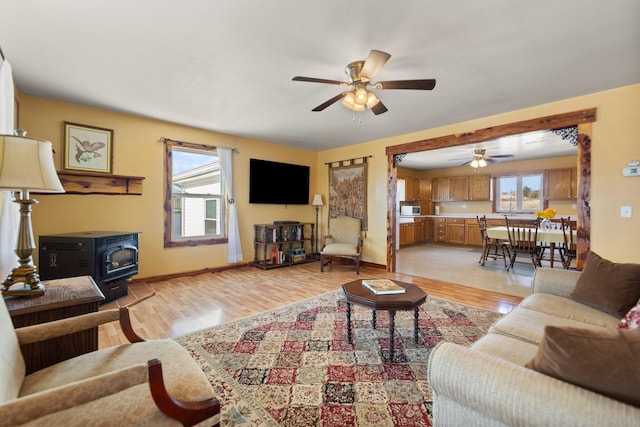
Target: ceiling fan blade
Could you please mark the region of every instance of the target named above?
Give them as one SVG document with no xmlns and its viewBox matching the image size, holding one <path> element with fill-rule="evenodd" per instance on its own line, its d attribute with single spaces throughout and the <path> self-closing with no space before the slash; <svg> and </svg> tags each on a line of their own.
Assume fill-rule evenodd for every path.
<svg viewBox="0 0 640 427">
<path fill-rule="evenodd" d="M 495 158 L 511 158 L 515 156 L 511 154 L 506 154 L 508 155 L 497 155 L 485 156 L 486 159 Z"/>
<path fill-rule="evenodd" d="M 468 165 L 473 161 L 471 160 L 468 161 L 461 164 L 460 165 L 460 166 L 464 166 Z"/>
<path fill-rule="evenodd" d="M 418 80 L 406 80 L 388 81 L 384 81 L 378 82 L 373 85 L 376 89 L 403 89 L 426 90 L 431 90 L 435 87 L 436 81 L 435 79 L 420 79 Z"/>
<path fill-rule="evenodd" d="M 380 51 L 376 50 L 371 50 L 364 64 L 360 73 L 360 77 L 362 81 L 368 82 L 372 80 L 373 78 L 386 63 L 390 59 L 391 55 L 385 52 Z"/>
<path fill-rule="evenodd" d="M 311 110 L 316 112 L 321 111 L 343 98 L 349 93 L 351 92 L 347 91 L 346 91 L 342 93 L 335 96 L 322 104 L 318 106 Z"/>
<path fill-rule="evenodd" d="M 375 106 L 371 108 L 371 111 L 376 115 L 378 115 L 384 113 L 388 111 L 387 107 L 380 101 L 375 105 Z"/>
<path fill-rule="evenodd" d="M 296 81 L 312 82 L 319 83 L 334 84 L 338 85 L 347 86 L 349 85 L 349 83 L 341 81 L 326 79 L 324 79 L 309 77 L 300 76 L 296 76 L 291 80 Z"/>
</svg>

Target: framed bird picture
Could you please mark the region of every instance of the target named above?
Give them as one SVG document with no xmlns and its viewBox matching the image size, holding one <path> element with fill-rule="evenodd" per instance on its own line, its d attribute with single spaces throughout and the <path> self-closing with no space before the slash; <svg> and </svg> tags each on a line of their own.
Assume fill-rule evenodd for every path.
<svg viewBox="0 0 640 427">
<path fill-rule="evenodd" d="M 71 170 L 104 173 L 112 173 L 113 143 L 113 130 L 91 126 L 72 123 L 64 122 L 64 170 Z"/>
</svg>

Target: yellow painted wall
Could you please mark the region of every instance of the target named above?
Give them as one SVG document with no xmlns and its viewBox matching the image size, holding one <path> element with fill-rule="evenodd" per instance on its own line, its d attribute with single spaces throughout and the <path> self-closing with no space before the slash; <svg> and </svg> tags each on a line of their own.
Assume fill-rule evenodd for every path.
<svg viewBox="0 0 640 427">
<path fill-rule="evenodd" d="M 140 231 L 140 271 L 137 278 L 142 278 L 217 267 L 226 265 L 227 244 L 193 247 L 163 248 L 164 156 L 164 145 L 156 140 L 161 137 L 204 144 L 237 147 L 240 154 L 234 154 L 234 198 L 237 205 L 244 261 L 253 261 L 253 223 L 269 223 L 275 220 L 295 220 L 315 223 L 315 210 L 311 205 L 295 206 L 257 205 L 248 203 L 249 172 L 249 158 L 257 158 L 311 166 L 311 197 L 316 186 L 317 153 L 311 151 L 211 132 L 149 119 L 30 96 L 21 95 L 20 125 L 32 136 L 48 139 L 53 143 L 57 168 L 62 170 L 63 154 L 63 121 L 114 129 L 113 174 L 143 176 L 143 196 L 99 195 L 38 195 L 39 204 L 33 207 L 32 218 L 36 245 L 39 235 L 95 230 L 116 231 Z M 286 192 L 286 183 L 273 183 L 282 186 Z M 36 253 L 35 260 L 37 266 L 39 261 Z"/>
<path fill-rule="evenodd" d="M 301 164 L 311 165 L 311 193 L 321 192 L 326 204 L 328 191 L 328 168 L 324 163 L 372 155 L 368 160 L 368 211 L 369 229 L 364 236 L 363 261 L 386 265 L 387 160 L 384 148 L 388 146 L 453 134 L 550 115 L 596 107 L 598 120 L 593 124 L 591 209 L 592 223 L 592 248 L 603 256 L 619 262 L 640 262 L 640 255 L 633 248 L 640 233 L 640 177 L 624 178 L 621 172 L 629 160 L 640 158 L 640 84 L 474 120 L 325 151 L 318 153 L 186 127 L 148 119 L 29 96 L 21 95 L 21 127 L 27 129 L 30 135 L 51 140 L 56 150 L 56 164 L 61 167 L 63 120 L 114 129 L 114 174 L 145 176 L 143 196 L 61 195 L 42 195 L 32 212 L 35 235 L 91 230 L 132 230 L 141 231 L 140 278 L 195 270 L 226 265 L 226 245 L 163 249 L 163 145 L 156 140 L 162 136 L 174 139 L 208 144 L 237 147 L 241 153 L 234 156 L 234 183 L 245 262 L 253 259 L 253 224 L 281 219 L 315 222 L 315 212 L 312 206 L 291 206 L 287 207 L 252 205 L 248 204 L 248 165 L 250 157 Z M 619 215 L 621 205 L 633 206 L 634 218 L 622 219 Z M 321 209 L 320 235 L 326 234 L 327 206 Z"/>
<path fill-rule="evenodd" d="M 640 177 L 622 177 L 622 170 L 630 159 L 640 159 L 640 84 L 569 99 L 507 113 L 380 140 L 319 152 L 318 166 L 324 162 L 370 155 L 368 192 L 369 196 L 369 227 L 363 253 L 363 260 L 385 265 L 386 261 L 386 205 L 387 179 L 385 147 L 453 134 L 457 134 L 509 123 L 589 108 L 597 107 L 597 120 L 593 125 L 592 145 L 591 218 L 591 241 L 593 250 L 606 258 L 621 262 L 640 262 L 640 253 L 629 248 L 635 248 L 640 229 Z M 319 190 L 323 195 L 328 193 L 327 168 L 318 167 Z M 635 215 L 630 219 L 620 218 L 620 209 L 622 205 L 632 206 Z M 326 225 L 326 213 L 322 221 Z"/>
</svg>

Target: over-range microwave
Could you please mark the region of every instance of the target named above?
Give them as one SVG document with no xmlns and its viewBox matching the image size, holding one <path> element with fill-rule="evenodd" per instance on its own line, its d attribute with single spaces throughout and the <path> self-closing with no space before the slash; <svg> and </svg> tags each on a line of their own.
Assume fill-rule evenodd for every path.
<svg viewBox="0 0 640 427">
<path fill-rule="evenodd" d="M 401 206 L 401 209 L 400 214 L 403 215 L 413 216 L 416 215 L 421 215 L 421 210 L 420 206 Z"/>
</svg>

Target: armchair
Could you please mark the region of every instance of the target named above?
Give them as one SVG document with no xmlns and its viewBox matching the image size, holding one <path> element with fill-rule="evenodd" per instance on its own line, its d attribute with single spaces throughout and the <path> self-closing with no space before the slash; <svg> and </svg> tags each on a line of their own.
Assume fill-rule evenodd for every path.
<svg viewBox="0 0 640 427">
<path fill-rule="evenodd" d="M 219 425 L 220 405 L 205 375 L 184 348 L 172 340 L 144 340 L 134 333 L 127 308 L 102 311 L 31 326 L 15 329 L 3 299 L 0 306 L 0 419 L 3 425 L 49 426 L 54 425 L 142 425 L 165 426 Z M 120 321 L 124 333 L 131 343 L 88 353 L 66 360 L 27 375 L 20 345 L 61 336 L 116 320 Z"/>
<path fill-rule="evenodd" d="M 344 216 L 335 218 L 331 219 L 329 230 L 329 234 L 324 237 L 322 248 L 320 254 L 320 271 L 323 272 L 326 264 L 331 263 L 332 257 L 351 258 L 355 263 L 356 274 L 359 274 L 360 256 L 362 246 L 361 231 L 361 219 Z"/>
</svg>

